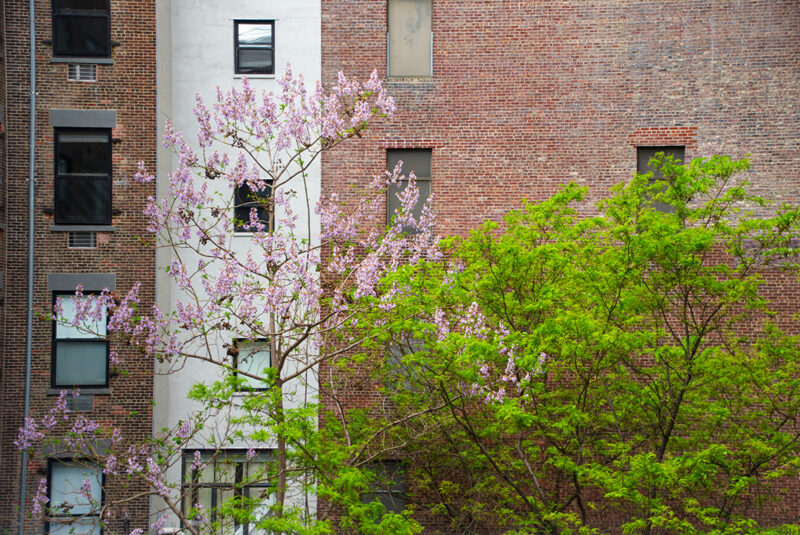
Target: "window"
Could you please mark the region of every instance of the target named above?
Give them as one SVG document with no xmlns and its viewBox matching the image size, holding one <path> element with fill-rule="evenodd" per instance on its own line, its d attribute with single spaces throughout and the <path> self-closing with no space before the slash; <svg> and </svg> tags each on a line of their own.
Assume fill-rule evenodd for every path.
<svg viewBox="0 0 800 535">
<path fill-rule="evenodd" d="M 53 56 L 58 57 L 91 57 L 106 58 L 110 57 L 110 11 L 109 0 L 53 0 Z"/>
<path fill-rule="evenodd" d="M 239 339 L 235 341 L 236 352 L 234 350 L 233 366 L 235 369 L 265 377 L 265 369 L 271 367 L 271 358 L 269 342 L 266 340 L 258 340 L 252 341 Z M 247 376 L 242 376 L 245 387 L 241 390 L 266 390 L 266 383 Z M 235 370 L 233 374 L 238 374 Z"/>
<path fill-rule="evenodd" d="M 653 175 L 650 180 L 651 184 L 660 181 L 664 183 L 665 179 L 660 170 L 654 168 L 650 165 L 650 161 L 658 153 L 663 153 L 667 156 L 672 156 L 677 163 L 683 163 L 686 149 L 682 146 L 663 146 L 661 147 L 637 147 L 637 174 L 645 174 L 652 171 Z M 653 202 L 653 206 L 658 212 L 671 213 L 675 211 L 675 207 L 667 203 L 661 202 Z M 666 190 L 666 182 L 662 190 Z"/>
<path fill-rule="evenodd" d="M 247 75 L 269 75 L 274 74 L 274 21 L 268 20 L 242 20 L 234 22 L 235 73 Z"/>
<path fill-rule="evenodd" d="M 61 321 L 53 321 L 53 351 L 51 381 L 53 388 L 70 387 L 104 387 L 108 385 L 108 341 L 102 338 L 106 335 L 106 313 L 98 320 L 86 320 L 81 324 L 81 328 L 71 325 L 76 316 L 76 298 L 74 294 L 56 294 L 55 298 L 61 298 Z M 90 298 L 85 295 L 81 299 L 84 303 Z"/>
<path fill-rule="evenodd" d="M 99 522 L 99 508 L 103 499 L 102 482 L 102 473 L 97 463 L 50 459 L 48 463 L 48 477 L 49 505 L 52 513 L 47 532 L 51 535 L 100 535 L 101 529 Z"/>
<path fill-rule="evenodd" d="M 243 184 L 235 188 L 234 197 L 234 227 L 236 232 L 248 232 L 257 230 L 256 226 L 251 224 L 251 210 L 255 207 L 258 222 L 265 226 L 264 231 L 274 229 L 274 217 L 272 217 L 272 207 L 269 200 L 271 195 L 272 180 L 267 180 L 264 188 L 260 191 L 253 191 L 247 184 Z"/>
<path fill-rule="evenodd" d="M 403 162 L 402 173 L 407 176 L 409 172 L 414 171 L 416 178 L 416 184 L 419 190 L 419 200 L 411 213 L 418 222 L 422 212 L 422 207 L 430 196 L 431 188 L 431 161 L 432 153 L 431 149 L 392 149 L 387 151 L 387 169 L 391 172 L 399 161 Z M 387 223 L 390 224 L 397 210 L 401 205 L 398 195 L 407 187 L 408 180 L 404 179 L 388 189 L 387 195 Z"/>
<path fill-rule="evenodd" d="M 55 225 L 111 225 L 111 129 L 99 129 L 56 128 L 55 133 Z"/>
<path fill-rule="evenodd" d="M 390 460 L 384 460 L 370 465 L 366 469 L 374 472 L 375 478 L 368 493 L 363 494 L 361 498 L 363 503 L 378 501 L 385 507 L 386 511 L 401 514 L 406 504 L 406 488 L 402 461 Z"/>
<path fill-rule="evenodd" d="M 404 77 L 432 77 L 432 0 L 388 0 L 387 23 L 387 76 Z"/>
<path fill-rule="evenodd" d="M 269 453 L 264 451 L 256 452 L 249 460 L 246 451 L 229 451 L 220 452 L 206 451 L 200 452 L 197 456 L 193 453 L 185 452 L 183 458 L 182 509 L 192 522 L 192 509 L 196 509 L 198 504 L 203 508 L 210 522 L 223 522 L 223 518 L 217 516 L 216 511 L 225 504 L 248 507 L 252 517 L 263 518 L 269 514 L 269 508 L 273 501 L 268 469 Z M 234 533 L 238 535 L 266 535 L 267 531 L 257 529 L 254 524 L 241 524 L 227 515 L 225 520 L 226 524 L 219 526 L 219 533 Z"/>
</svg>

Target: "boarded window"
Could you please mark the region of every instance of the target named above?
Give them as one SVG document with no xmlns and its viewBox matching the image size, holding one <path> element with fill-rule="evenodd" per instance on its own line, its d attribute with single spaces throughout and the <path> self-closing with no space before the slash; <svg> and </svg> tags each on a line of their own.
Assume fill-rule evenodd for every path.
<svg viewBox="0 0 800 535">
<path fill-rule="evenodd" d="M 387 63 L 389 76 L 427 77 L 432 76 L 432 0 L 388 0 L 388 6 Z"/>
</svg>

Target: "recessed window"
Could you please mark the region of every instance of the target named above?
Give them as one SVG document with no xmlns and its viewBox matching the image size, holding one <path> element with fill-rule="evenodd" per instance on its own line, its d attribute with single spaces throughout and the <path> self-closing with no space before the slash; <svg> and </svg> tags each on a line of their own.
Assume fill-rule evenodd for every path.
<svg viewBox="0 0 800 535">
<path fill-rule="evenodd" d="M 274 21 L 268 20 L 242 20 L 234 22 L 235 74 L 254 75 L 269 75 L 274 74 Z"/>
<path fill-rule="evenodd" d="M 266 376 L 266 369 L 271 367 L 271 357 L 269 341 L 260 339 L 255 341 L 245 340 L 236 340 L 234 345 L 236 349 L 233 360 L 234 374 L 238 375 L 238 371 L 241 371 L 262 377 Z M 243 375 L 241 377 L 244 383 L 242 390 L 266 390 L 267 385 L 263 382 L 249 376 Z"/>
<path fill-rule="evenodd" d="M 237 450 L 220 452 L 203 451 L 196 456 L 193 451 L 184 453 L 183 460 L 182 508 L 190 524 L 197 511 L 197 505 L 201 506 L 210 522 L 219 522 L 219 533 L 234 533 L 242 535 L 261 535 L 265 532 L 258 530 L 254 524 L 241 524 L 229 514 L 222 516 L 217 512 L 227 505 L 247 503 L 253 503 L 252 515 L 259 519 L 268 516 L 270 506 L 274 503 L 273 490 L 269 474 L 269 451 L 258 451 L 248 456 L 247 452 Z"/>
<path fill-rule="evenodd" d="M 267 180 L 264 189 L 258 190 L 254 190 L 246 184 L 235 187 L 234 194 L 234 227 L 236 232 L 255 232 L 261 225 L 265 231 L 274 229 L 274 217 L 271 217 L 273 212 L 270 199 L 272 186 L 272 180 Z M 254 208 L 256 220 L 254 224 L 251 218 L 251 213 Z"/>
<path fill-rule="evenodd" d="M 92 57 L 105 58 L 110 57 L 110 11 L 109 0 L 53 0 L 53 56 L 58 57 Z"/>
<path fill-rule="evenodd" d="M 102 485 L 102 473 L 97 463 L 50 459 L 48 463 L 48 479 L 49 505 L 51 512 L 47 533 L 53 535 L 77 534 L 82 535 L 100 535 L 101 531 L 99 513 L 103 498 Z"/>
<path fill-rule="evenodd" d="M 400 77 L 432 77 L 432 0 L 388 0 L 387 21 L 387 71 L 389 76 Z"/>
<path fill-rule="evenodd" d="M 102 311 L 101 317 L 84 319 L 79 325 L 75 324 L 78 303 L 85 306 L 89 299 L 86 294 L 79 299 L 73 294 L 57 294 L 54 300 L 61 297 L 61 316 L 53 320 L 52 387 L 57 388 L 88 387 L 104 387 L 108 385 L 108 342 L 105 338 L 106 334 L 106 310 Z"/>
<path fill-rule="evenodd" d="M 64 225 L 111 225 L 111 129 L 94 129 L 56 128 L 55 133 L 55 224 Z"/>
<path fill-rule="evenodd" d="M 395 460 L 385 460 L 370 464 L 367 469 L 375 474 L 369 491 L 361 496 L 362 503 L 369 503 L 377 501 L 384 505 L 387 512 L 401 514 L 406 504 L 406 490 L 403 462 Z"/>
<path fill-rule="evenodd" d="M 672 156 L 677 163 L 683 163 L 685 155 L 685 146 L 658 146 L 654 147 L 637 147 L 637 174 L 653 173 L 649 183 L 661 182 L 664 184 L 661 191 L 665 191 L 667 187 L 665 178 L 659 169 L 653 168 L 650 164 L 650 160 L 654 158 L 657 153 L 664 153 L 665 156 Z M 675 207 L 667 203 L 654 201 L 652 205 L 658 212 L 671 213 L 675 211 Z"/>
<path fill-rule="evenodd" d="M 421 215 L 423 206 L 430 196 L 431 190 L 431 171 L 432 149 L 389 149 L 387 153 L 387 170 L 391 173 L 399 161 L 403 161 L 402 174 L 406 176 L 413 171 L 416 177 L 416 184 L 419 190 L 419 200 L 411 212 L 418 223 Z M 408 182 L 407 178 L 399 181 L 387 190 L 387 223 L 391 223 L 401 205 L 398 195 L 406 189 Z"/>
</svg>

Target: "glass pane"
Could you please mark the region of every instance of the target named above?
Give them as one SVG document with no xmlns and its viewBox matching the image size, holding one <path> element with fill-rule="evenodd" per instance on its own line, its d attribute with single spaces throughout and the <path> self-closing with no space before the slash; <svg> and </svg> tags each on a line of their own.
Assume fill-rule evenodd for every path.
<svg viewBox="0 0 800 535">
<path fill-rule="evenodd" d="M 671 156 L 679 163 L 683 163 L 685 156 L 685 148 L 682 146 L 668 146 L 664 147 L 637 147 L 637 173 L 642 174 L 652 171 L 653 175 L 651 182 L 663 181 L 665 180 L 663 175 L 659 169 L 654 169 L 649 162 L 657 153 L 662 152 L 667 156 Z M 676 207 L 670 204 L 658 201 L 652 203 L 653 208 L 657 211 L 665 213 L 675 213 Z M 665 191 L 667 187 L 666 181 L 660 191 Z"/>
<path fill-rule="evenodd" d="M 77 131 L 73 132 L 58 132 L 58 174 L 101 175 L 108 175 L 111 165 L 111 153 L 108 133 L 93 131 Z"/>
<path fill-rule="evenodd" d="M 238 66 L 237 73 L 242 74 L 273 74 L 272 50 L 268 48 L 238 48 Z"/>
<path fill-rule="evenodd" d="M 402 173 L 407 176 L 409 172 L 413 171 L 416 177 L 425 178 L 429 178 L 432 176 L 431 171 L 431 165 L 432 153 L 431 149 L 391 149 L 387 151 L 387 170 L 391 172 L 400 160 L 403 162 L 402 169 Z"/>
<path fill-rule="evenodd" d="M 215 483 L 224 483 L 233 485 L 236 480 L 237 467 L 238 463 L 227 459 L 218 459 L 216 464 Z"/>
<path fill-rule="evenodd" d="M 102 312 L 102 317 L 97 319 L 88 318 L 81 322 L 81 327 L 89 331 L 88 333 L 78 328 L 71 325 L 64 325 L 60 323 L 56 322 L 56 338 L 63 339 L 93 339 L 105 336 L 107 323 L 106 318 L 108 312 L 104 309 Z M 74 321 L 76 313 L 75 295 L 71 294 L 60 294 L 62 314 L 59 318 L 69 322 Z M 87 303 L 91 297 L 84 295 L 81 299 L 82 303 Z"/>
<path fill-rule="evenodd" d="M 86 56 L 109 57 L 109 18 L 105 15 L 106 11 L 96 12 L 104 16 L 57 15 L 53 20 L 54 30 L 54 54 L 64 56 Z M 89 12 L 79 12 L 83 14 L 95 14 L 94 10 Z M 71 13 L 66 10 L 62 13 Z"/>
<path fill-rule="evenodd" d="M 55 188 L 55 224 L 93 225 L 105 225 L 110 224 L 110 179 L 106 177 L 99 178 L 91 177 L 57 177 Z"/>
<path fill-rule="evenodd" d="M 237 369 L 263 377 L 267 374 L 264 373 L 265 368 L 269 368 L 271 364 L 269 345 L 267 342 L 261 342 L 239 341 L 237 345 L 239 352 L 237 359 Z M 247 385 L 253 388 L 265 388 L 266 386 L 264 382 L 245 376 L 243 376 Z"/>
<path fill-rule="evenodd" d="M 396 210 L 400 208 L 401 204 L 398 195 L 406 189 L 408 184 L 406 181 L 401 181 L 389 188 L 387 192 L 387 219 L 390 223 L 396 215 Z M 423 206 L 429 197 L 431 189 L 431 185 L 429 180 L 420 180 L 415 182 L 419 190 L 419 199 L 412 211 L 414 217 L 418 222 L 421 215 Z"/>
<path fill-rule="evenodd" d="M 75 385 L 90 386 L 101 386 L 106 384 L 107 356 L 107 346 L 105 342 L 68 342 L 56 342 L 56 361 L 55 386 L 71 386 Z"/>
<path fill-rule="evenodd" d="M 89 518 L 84 518 L 78 519 L 73 522 L 61 524 L 50 523 L 49 535 L 101 535 L 101 529 L 99 523 L 99 518 L 87 517 Z"/>
<path fill-rule="evenodd" d="M 255 45 L 272 46 L 272 25 L 263 23 L 238 23 L 238 45 Z"/>
<path fill-rule="evenodd" d="M 388 0 L 388 64 L 390 76 L 431 76 L 431 43 L 432 21 L 432 0 Z"/>
<path fill-rule="evenodd" d="M 236 230 L 251 230 L 247 226 L 250 220 L 251 208 L 256 207 L 258 220 L 267 227 L 270 209 L 261 202 L 269 199 L 271 192 L 271 185 L 267 184 L 264 190 L 254 192 L 246 185 L 240 186 L 235 188 L 234 197 L 235 206 L 234 211 L 234 216 L 237 221 Z"/>
<path fill-rule="evenodd" d="M 70 461 L 52 463 L 51 468 L 51 481 L 50 498 L 52 507 L 71 506 L 69 513 L 74 515 L 85 514 L 92 512 L 92 506 L 90 502 L 81 492 L 84 481 L 88 481 L 89 495 L 95 505 L 99 505 L 102 495 L 100 480 L 100 471 L 96 465 L 87 465 Z"/>
</svg>

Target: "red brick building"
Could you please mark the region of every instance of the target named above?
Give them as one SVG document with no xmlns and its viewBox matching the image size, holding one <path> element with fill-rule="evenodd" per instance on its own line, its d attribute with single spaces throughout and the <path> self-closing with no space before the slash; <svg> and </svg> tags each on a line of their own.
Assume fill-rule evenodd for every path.
<svg viewBox="0 0 800 535">
<path fill-rule="evenodd" d="M 425 169 L 425 186 L 433 195 L 439 233 L 462 235 L 487 219 L 496 220 L 524 199 L 541 200 L 569 181 L 588 187 L 593 200 L 607 195 L 610 186 L 630 178 L 637 170 L 637 159 L 656 147 L 670 149 L 688 160 L 719 154 L 751 158 L 749 177 L 756 192 L 779 201 L 800 203 L 800 3 L 794 1 L 626 0 L 597 2 L 509 0 L 322 0 L 322 70 L 324 83 L 334 83 L 337 71 L 362 79 L 376 67 L 399 108 L 395 119 L 323 156 L 322 193 L 354 191 L 352 186 L 379 173 L 399 157 Z M 798 481 L 785 483 L 786 500 L 764 512 L 767 523 L 800 522 Z M 777 308 L 797 311 L 798 287 L 789 281 L 775 282 L 784 289 L 777 294 L 771 284 L 766 291 L 782 300 Z M 362 399 L 369 394 L 353 392 L 353 399 Z"/>
<path fill-rule="evenodd" d="M 26 465 L 26 533 L 43 533 L 41 523 L 30 520 L 31 498 L 42 478 L 67 480 L 76 467 L 67 459 L 48 463 L 40 450 L 23 460 L 14 443 L 25 413 L 28 325 L 28 288 L 32 286 L 33 310 L 30 338 L 30 417 L 41 418 L 53 405 L 60 390 L 80 384 L 80 397 L 68 399 L 69 407 L 105 424 L 120 427 L 125 435 L 140 440 L 152 434 L 152 363 L 123 347 L 110 346 L 102 339 L 81 337 L 38 316 L 51 309 L 55 296 L 62 293 L 67 300 L 78 282 L 89 292 L 107 288 L 124 295 L 135 281 L 142 281 L 143 304 L 150 307 L 154 301 L 155 251 L 138 239 L 147 235 L 143 210 L 147 196 L 155 194 L 155 186 L 138 184 L 133 178 L 139 160 L 155 169 L 156 135 L 156 63 L 155 0 L 15 0 L 2 3 L 1 39 L 3 47 L 0 93 L 3 111 L 0 138 L 0 182 L 2 186 L 0 245 L 0 270 L 2 274 L 0 321 L 2 390 L 0 416 L 0 486 L 0 531 L 17 534 L 23 461 Z M 134 500 L 108 524 L 107 534 L 146 524 L 149 504 L 147 498 Z M 33 212 L 29 211 L 29 147 L 32 92 L 35 96 Z M 119 368 L 130 370 L 128 379 L 119 375 L 108 354 L 119 353 Z M 35 5 L 35 34 L 30 33 L 29 5 Z M 35 45 L 35 86 L 31 76 L 31 39 Z M 28 259 L 33 252 L 33 282 L 28 284 Z M 32 252 L 29 247 L 29 218 L 34 226 Z M 134 492 L 138 489 L 111 489 L 107 492 Z"/>
</svg>

